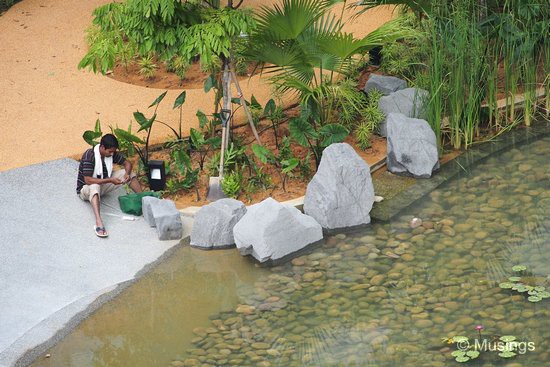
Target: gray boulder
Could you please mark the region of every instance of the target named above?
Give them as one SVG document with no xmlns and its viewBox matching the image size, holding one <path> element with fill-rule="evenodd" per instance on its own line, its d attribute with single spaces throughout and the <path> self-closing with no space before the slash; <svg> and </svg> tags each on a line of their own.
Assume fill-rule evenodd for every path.
<svg viewBox="0 0 550 367">
<path fill-rule="evenodd" d="M 144 218 L 148 224 L 152 227 L 156 226 L 152 211 L 152 207 L 156 204 L 162 200 L 152 196 L 146 196 L 142 198 L 142 210 Z"/>
<path fill-rule="evenodd" d="M 389 171 L 396 174 L 409 175 L 419 178 L 427 178 L 431 177 L 433 170 L 439 169 L 437 143 L 435 134 L 426 120 L 411 118 L 399 113 L 390 113 L 387 117 L 387 167 Z"/>
<path fill-rule="evenodd" d="M 386 116 L 392 113 L 401 113 L 407 117 L 416 118 L 425 118 L 425 106 L 429 96 L 428 92 L 424 90 L 415 88 L 406 88 L 393 93 L 387 96 L 382 97 L 379 102 L 379 108 Z M 381 136 L 386 137 L 387 135 L 387 117 L 386 119 L 381 123 L 379 128 Z"/>
<path fill-rule="evenodd" d="M 236 245 L 242 255 L 251 255 L 259 261 L 277 260 L 302 249 L 308 245 L 320 241 L 323 237 L 322 228 L 314 219 L 302 213 L 294 207 L 283 205 L 270 197 L 260 203 L 250 206 L 246 213 L 236 225 L 233 230 Z"/>
<path fill-rule="evenodd" d="M 224 198 L 204 206 L 196 213 L 191 234 L 190 243 L 191 246 L 205 249 L 222 248 L 228 247 L 235 244 L 233 233 L 233 227 L 246 214 L 246 206 L 241 202 L 237 200 L 229 198 Z"/>
<path fill-rule="evenodd" d="M 329 230 L 356 226 L 370 223 L 370 214 L 374 200 L 374 191 L 370 173 L 370 167 L 355 151 L 351 146 L 345 143 L 331 144 L 324 150 L 319 168 L 307 187 L 304 202 L 304 212 L 314 218 L 324 228 Z"/>
<path fill-rule="evenodd" d="M 177 209 L 173 201 L 164 199 L 156 201 L 151 201 L 151 211 L 153 216 L 159 239 L 162 240 L 178 240 L 182 238 L 183 234 L 183 227 L 180 213 Z"/>
<path fill-rule="evenodd" d="M 388 76 L 375 74 L 371 74 L 364 88 L 364 92 L 367 93 L 372 90 L 376 90 L 380 91 L 384 95 L 388 95 L 399 90 L 407 88 L 407 83 L 405 80 L 392 76 Z"/>
</svg>

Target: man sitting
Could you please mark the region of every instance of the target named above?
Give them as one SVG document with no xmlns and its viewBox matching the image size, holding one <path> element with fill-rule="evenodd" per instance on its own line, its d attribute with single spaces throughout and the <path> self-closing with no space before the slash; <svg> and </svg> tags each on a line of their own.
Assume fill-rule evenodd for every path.
<svg viewBox="0 0 550 367">
<path fill-rule="evenodd" d="M 119 144 L 115 136 L 111 134 L 106 134 L 94 148 L 86 150 L 81 159 L 78 172 L 77 185 L 76 191 L 82 200 L 90 201 L 95 215 L 95 223 L 94 228 L 95 234 L 99 237 L 107 237 L 108 235 L 100 215 L 100 202 L 101 196 L 115 190 L 119 185 L 128 183 L 134 192 L 141 192 L 142 189 L 136 177 L 132 172 L 132 164 L 121 154 L 117 151 Z M 113 163 L 124 166 L 124 169 L 113 172 Z"/>
</svg>

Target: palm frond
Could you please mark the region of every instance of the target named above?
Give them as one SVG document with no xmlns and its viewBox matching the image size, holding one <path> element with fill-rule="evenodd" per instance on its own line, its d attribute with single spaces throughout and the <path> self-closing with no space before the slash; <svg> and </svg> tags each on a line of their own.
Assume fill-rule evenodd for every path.
<svg viewBox="0 0 550 367">
<path fill-rule="evenodd" d="M 277 39 L 281 40 L 288 39 L 294 39 L 300 35 L 304 30 L 312 25 L 316 20 L 322 16 L 326 9 L 332 6 L 331 1 L 325 0 L 283 0 L 282 5 L 276 4 L 272 7 L 262 6 L 257 16 L 258 30 L 258 34 L 262 34 L 272 39 Z"/>
</svg>

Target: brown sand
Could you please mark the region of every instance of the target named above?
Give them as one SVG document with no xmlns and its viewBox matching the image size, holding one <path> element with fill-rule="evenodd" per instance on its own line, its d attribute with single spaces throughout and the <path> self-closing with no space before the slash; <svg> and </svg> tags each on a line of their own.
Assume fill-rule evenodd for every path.
<svg viewBox="0 0 550 367">
<path fill-rule="evenodd" d="M 138 109 L 149 115 L 153 112 L 145 108 L 163 91 L 154 89 L 122 83 L 109 78 L 75 68 L 86 51 L 84 31 L 91 22 L 91 12 L 96 7 L 109 1 L 102 0 L 24 0 L 15 5 L 0 17 L 0 109 L 1 138 L 0 143 L 0 171 L 64 157 L 78 157 L 87 146 L 81 138 L 83 131 L 92 128 L 96 119 L 101 118 L 104 131 L 108 130 L 108 125 L 126 127 L 132 119 L 132 113 Z M 346 30 L 354 33 L 358 37 L 369 32 L 393 17 L 392 9 L 382 7 L 346 23 Z M 208 112 L 211 108 L 212 95 L 205 95 L 202 89 L 187 89 L 187 100 L 184 106 L 184 125 L 186 130 L 197 125 L 195 114 L 198 108 Z M 257 76 L 241 83 L 245 94 L 253 93 L 261 103 L 270 98 L 271 88 Z M 177 122 L 177 115 L 170 107 L 180 90 L 170 90 L 167 96 L 167 102 L 159 107 L 158 118 L 175 126 Z M 158 142 L 169 134 L 169 130 L 159 125 L 154 128 L 153 140 Z M 267 4 L 274 1 L 248 0 L 248 4 Z"/>
</svg>

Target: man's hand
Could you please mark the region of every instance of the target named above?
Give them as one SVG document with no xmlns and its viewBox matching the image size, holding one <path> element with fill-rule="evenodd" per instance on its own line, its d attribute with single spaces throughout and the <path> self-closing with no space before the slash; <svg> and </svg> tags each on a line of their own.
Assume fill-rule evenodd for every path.
<svg viewBox="0 0 550 367">
<path fill-rule="evenodd" d="M 130 180 L 130 175 L 127 173 L 126 172 L 123 178 L 123 183 L 128 183 Z"/>
<path fill-rule="evenodd" d="M 115 185 L 120 185 L 124 183 L 123 181 L 117 178 L 110 178 L 110 182 Z"/>
</svg>

